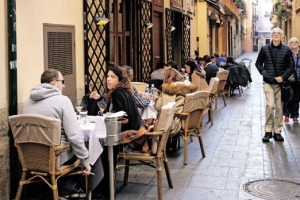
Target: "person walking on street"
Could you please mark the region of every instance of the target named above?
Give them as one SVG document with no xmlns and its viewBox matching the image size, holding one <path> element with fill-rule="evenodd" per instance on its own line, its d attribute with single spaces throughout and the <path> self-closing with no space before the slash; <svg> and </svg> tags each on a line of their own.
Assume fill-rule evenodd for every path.
<svg viewBox="0 0 300 200">
<path fill-rule="evenodd" d="M 294 72 L 294 66 L 292 54 L 290 48 L 286 45 L 282 44 L 283 32 L 280 28 L 277 27 L 272 29 L 272 40 L 271 44 L 263 46 L 260 51 L 255 64 L 259 72 L 263 77 L 263 88 L 265 95 L 266 102 L 265 119 L 265 134 L 261 142 L 268 142 L 273 136 L 275 141 L 285 141 L 281 134 L 283 123 L 283 104 L 281 100 L 281 93 L 280 84 L 287 80 L 290 75 Z"/>
<path fill-rule="evenodd" d="M 293 118 L 293 122 L 294 124 L 298 124 L 299 123 L 298 119 L 299 115 L 299 111 L 300 91 L 300 61 L 299 57 L 300 57 L 299 45 L 299 41 L 296 37 L 292 37 L 289 41 L 289 45 L 292 51 L 292 54 L 294 62 L 295 74 L 294 72 L 295 81 L 291 82 L 291 86 L 293 93 L 293 95 L 290 101 L 286 102 L 284 105 L 284 113 L 285 119 L 284 117 L 284 122 L 287 123 L 289 122 L 289 117 Z"/>
</svg>

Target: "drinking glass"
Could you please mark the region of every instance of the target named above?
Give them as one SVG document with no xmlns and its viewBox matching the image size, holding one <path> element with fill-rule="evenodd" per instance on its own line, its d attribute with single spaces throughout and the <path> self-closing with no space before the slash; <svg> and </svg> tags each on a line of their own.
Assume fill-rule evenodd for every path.
<svg viewBox="0 0 300 200">
<path fill-rule="evenodd" d="M 78 114 L 79 114 L 82 109 L 83 109 L 83 107 L 81 103 L 81 99 L 78 99 L 76 103 L 76 107 L 75 107 Z"/>
<path fill-rule="evenodd" d="M 81 122 L 84 123 L 88 122 L 87 121 L 87 117 L 88 111 L 87 110 L 84 110 L 80 111 L 79 117 Z"/>
</svg>

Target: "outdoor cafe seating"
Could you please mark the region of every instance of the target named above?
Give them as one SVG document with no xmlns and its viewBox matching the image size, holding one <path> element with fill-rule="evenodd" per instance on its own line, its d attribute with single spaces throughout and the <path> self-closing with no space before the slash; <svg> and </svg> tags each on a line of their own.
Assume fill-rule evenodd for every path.
<svg viewBox="0 0 300 200">
<path fill-rule="evenodd" d="M 166 145 L 172 123 L 175 110 L 175 101 L 162 107 L 161 114 L 160 114 L 156 128 L 153 132 L 148 132 L 144 134 L 147 138 L 151 138 L 152 142 L 151 150 L 147 152 L 134 151 L 128 152 L 121 151 L 118 156 L 118 161 L 115 170 L 115 179 L 116 181 L 117 173 L 120 168 L 125 168 L 123 183 L 125 186 L 128 182 L 129 170 L 130 166 L 142 165 L 146 165 L 155 168 L 157 172 L 157 199 L 163 199 L 162 194 L 162 163 L 164 166 L 168 182 L 169 187 L 173 189 L 173 184 L 169 168 L 167 156 L 166 151 Z"/>
<path fill-rule="evenodd" d="M 207 91 L 197 91 L 193 93 L 191 93 L 186 95 L 183 110 L 183 112 L 179 113 L 175 113 L 175 115 L 180 117 L 182 122 L 182 128 L 179 133 L 183 137 L 184 145 L 184 164 L 186 165 L 188 162 L 188 155 L 187 157 L 188 152 L 187 148 L 188 144 L 188 139 L 193 137 L 194 136 L 198 137 L 199 142 L 201 151 L 202 152 L 202 156 L 205 157 L 205 152 L 201 134 L 200 129 L 202 122 L 204 113 L 209 109 L 208 105 L 209 103 L 210 93 Z"/>
<path fill-rule="evenodd" d="M 60 140 L 61 136 L 61 124 L 60 120 L 37 115 L 27 114 L 10 116 L 9 119 L 10 126 L 13 134 L 15 147 L 17 148 L 18 154 L 22 168 L 22 174 L 19 183 L 19 185 L 15 199 L 18 200 L 22 197 L 23 186 L 41 181 L 50 187 L 52 191 L 54 200 L 58 200 L 58 185 L 57 180 L 61 177 L 82 174 L 82 168 L 81 170 L 80 160 L 75 161 L 73 164 L 60 166 L 60 155 L 71 148 L 70 144 L 62 145 Z M 85 176 L 86 188 L 86 198 L 88 198 L 88 187 L 87 176 Z"/>
</svg>

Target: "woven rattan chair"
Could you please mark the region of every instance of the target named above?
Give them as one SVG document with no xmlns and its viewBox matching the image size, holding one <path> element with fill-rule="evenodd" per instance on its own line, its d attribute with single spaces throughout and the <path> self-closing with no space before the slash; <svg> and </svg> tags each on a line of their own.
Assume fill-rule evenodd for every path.
<svg viewBox="0 0 300 200">
<path fill-rule="evenodd" d="M 125 167 L 124 178 L 123 183 L 125 186 L 128 182 L 129 166 L 140 165 L 146 165 L 157 169 L 157 199 L 162 200 L 162 164 L 163 162 L 168 182 L 170 188 L 173 188 L 172 178 L 169 169 L 168 160 L 166 154 L 166 145 L 172 123 L 176 105 L 174 101 L 162 107 L 162 109 L 158 121 L 156 129 L 154 132 L 149 132 L 145 134 L 147 137 L 152 138 L 152 147 L 150 151 L 146 153 L 142 153 L 138 151 L 134 151 L 127 153 L 122 151 L 118 156 L 118 161 L 116 165 L 115 174 L 115 179 L 116 179 L 118 168 Z M 130 162 L 134 160 L 136 162 Z"/>
<path fill-rule="evenodd" d="M 60 177 L 70 175 L 82 174 L 79 160 L 70 165 L 66 165 L 60 166 L 60 154 L 66 150 L 71 149 L 69 144 L 61 146 L 60 144 L 61 130 L 61 124 L 60 120 L 39 115 L 22 114 L 20 115 L 10 116 L 9 119 L 10 126 L 14 137 L 14 144 L 17 149 L 22 168 L 22 172 L 17 193 L 15 199 L 19 200 L 21 197 L 23 186 L 29 184 L 39 181 L 43 181 L 53 190 L 53 199 L 58 200 L 58 190 L 57 181 Z"/>
<path fill-rule="evenodd" d="M 209 101 L 208 108 L 210 108 L 203 111 L 206 113 L 208 112 L 209 118 L 208 116 L 210 123 L 211 121 L 211 125 L 213 125 L 213 111 L 212 106 L 214 99 L 215 96 L 218 89 L 219 82 L 219 78 L 218 77 L 214 77 L 210 79 L 210 81 L 208 89 L 205 91 L 208 91 L 210 93 L 209 97 Z"/>
<path fill-rule="evenodd" d="M 199 140 L 200 147 L 202 154 L 203 157 L 205 157 L 205 152 L 201 134 L 200 129 L 202 122 L 204 113 L 208 110 L 209 110 L 209 106 L 208 108 L 209 103 L 210 93 L 207 91 L 196 91 L 198 92 L 191 93 L 186 95 L 185 100 L 183 111 L 182 113 L 175 113 L 175 115 L 180 116 L 182 120 L 183 124 L 182 125 L 182 131 L 181 129 L 180 134 L 183 138 L 184 144 L 184 164 L 188 164 L 188 157 L 187 153 L 188 151 L 187 146 L 188 138 L 190 138 L 192 142 L 192 136 L 197 136 Z"/>
<path fill-rule="evenodd" d="M 226 85 L 229 72 L 228 70 L 225 70 L 217 72 L 216 77 L 220 78 L 219 79 L 218 89 L 215 94 L 215 109 L 217 109 L 217 105 L 218 95 L 221 95 L 223 99 L 224 105 L 225 106 L 226 106 L 225 93 L 225 85 Z"/>
</svg>

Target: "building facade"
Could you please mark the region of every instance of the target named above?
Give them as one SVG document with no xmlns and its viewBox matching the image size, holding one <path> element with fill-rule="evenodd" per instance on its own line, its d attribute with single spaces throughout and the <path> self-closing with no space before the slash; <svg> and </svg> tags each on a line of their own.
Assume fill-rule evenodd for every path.
<svg viewBox="0 0 300 200">
<path fill-rule="evenodd" d="M 249 27 L 248 14 L 251 18 L 251 7 L 250 0 L 152 0 L 72 0 L 72 2 L 61 0 L 33 0 L 29 1 L 19 0 L 0 1 L 0 27 L 0 46 L 2 50 L 0 54 L 0 72 L 4 75 L 0 82 L 3 93 L 0 98 L 0 130 L 1 152 L 0 161 L 5 164 L 1 165 L 0 196 L 4 199 L 12 199 L 18 185 L 20 170 L 16 150 L 13 145 L 13 139 L 8 127 L 8 116 L 18 114 L 31 89 L 40 82 L 40 76 L 46 68 L 55 68 L 61 71 L 65 79 L 66 88 L 64 92 L 74 103 L 85 94 L 95 90 L 103 94 L 106 81 L 105 74 L 108 64 L 133 66 L 136 81 L 145 81 L 150 78 L 151 72 L 156 69 L 156 62 L 161 61 L 165 62 L 173 60 L 183 67 L 185 61 L 191 57 L 208 55 L 215 53 L 225 53 L 236 58 L 246 51 L 251 51 L 245 47 L 249 40 Z"/>
</svg>

